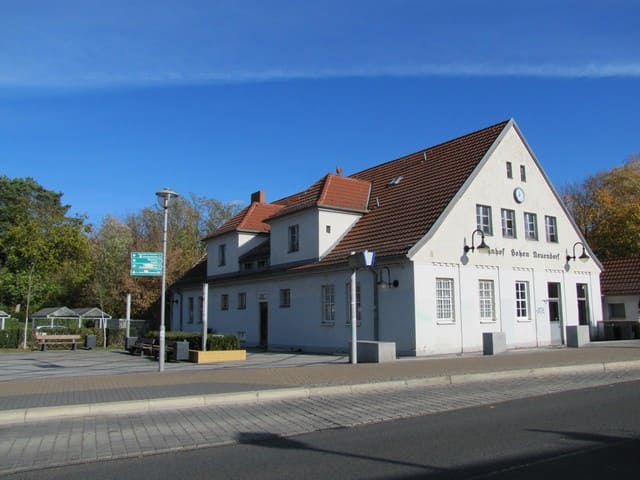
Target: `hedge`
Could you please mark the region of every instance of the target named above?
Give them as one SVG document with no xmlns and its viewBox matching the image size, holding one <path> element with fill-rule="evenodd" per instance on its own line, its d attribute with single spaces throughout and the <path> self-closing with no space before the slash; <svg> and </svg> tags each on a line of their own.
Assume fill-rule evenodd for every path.
<svg viewBox="0 0 640 480">
<path fill-rule="evenodd" d="M 234 335 L 207 334 L 207 351 L 218 350 L 236 350 L 240 349 L 240 343 L 238 338 Z M 165 341 L 189 341 L 189 348 L 193 350 L 200 350 L 202 346 L 202 333 L 182 332 L 172 332 L 165 332 Z M 145 337 L 155 338 L 159 337 L 159 331 L 151 331 L 146 334 Z"/>
<path fill-rule="evenodd" d="M 23 343 L 24 333 L 24 328 L 12 328 L 10 329 L 0 330 L 0 348 L 21 348 Z M 103 344 L 103 330 L 99 328 L 85 328 L 81 329 L 75 328 L 66 328 L 62 329 L 56 329 L 55 334 L 67 334 L 80 335 L 83 339 L 88 335 L 96 335 L 96 346 L 101 347 Z M 123 329 L 107 329 L 107 346 L 124 348 L 124 339 L 125 333 Z M 27 334 L 27 342 L 28 348 L 33 349 L 37 348 L 33 329 L 28 329 Z M 67 348 L 63 345 L 52 345 L 47 347 L 48 349 L 63 348 Z"/>
</svg>

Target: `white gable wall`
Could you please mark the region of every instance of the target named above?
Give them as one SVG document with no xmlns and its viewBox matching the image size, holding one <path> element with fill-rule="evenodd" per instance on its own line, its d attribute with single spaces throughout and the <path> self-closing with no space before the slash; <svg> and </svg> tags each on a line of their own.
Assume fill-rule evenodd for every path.
<svg viewBox="0 0 640 480">
<path fill-rule="evenodd" d="M 516 130 L 512 125 L 477 174 L 425 241 L 414 248 L 411 257 L 415 264 L 416 312 L 416 340 L 418 353 L 439 353 L 480 350 L 482 346 L 482 332 L 504 331 L 511 347 L 545 345 L 550 343 L 550 330 L 547 302 L 547 282 L 561 282 L 564 325 L 577 325 L 576 283 L 588 284 L 592 327 L 601 319 L 599 275 L 600 270 L 593 258 L 586 263 L 565 260 L 566 254 L 581 239 Z M 476 204 L 491 206 L 493 234 L 484 238 L 493 251 L 488 255 L 475 251 L 464 255 L 464 244 L 471 245 L 471 234 L 476 228 Z M 437 277 L 454 279 L 456 319 L 452 324 L 436 322 L 435 281 Z M 496 313 L 495 322 L 480 323 L 478 283 L 480 279 L 494 280 Z M 515 319 L 515 281 L 529 282 L 529 319 Z M 501 208 L 515 210 L 517 239 L 503 238 L 501 225 Z M 524 239 L 524 211 L 537 214 L 538 241 Z M 547 242 L 545 235 L 545 215 L 557 218 L 558 243 Z M 525 190 L 525 201 L 520 204 L 513 199 L 516 186 Z M 512 163 L 513 179 L 507 179 L 506 161 Z M 520 165 L 526 168 L 526 182 L 520 179 Z M 481 241 L 477 233 L 474 239 L 476 247 Z M 576 254 L 582 252 L 579 245 Z"/>
</svg>

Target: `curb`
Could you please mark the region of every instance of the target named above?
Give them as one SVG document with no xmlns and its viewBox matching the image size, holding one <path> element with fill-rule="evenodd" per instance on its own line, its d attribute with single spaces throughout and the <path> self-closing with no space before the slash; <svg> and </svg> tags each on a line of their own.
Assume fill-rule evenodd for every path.
<svg viewBox="0 0 640 480">
<path fill-rule="evenodd" d="M 162 410 L 182 409 L 233 404 L 252 404 L 265 402 L 362 393 L 383 390 L 413 388 L 480 382 L 490 380 L 504 380 L 520 378 L 561 375 L 572 373 L 601 373 L 640 369 L 640 360 L 595 363 L 476 373 L 445 375 L 430 377 L 344 385 L 308 387 L 294 387 L 229 393 L 157 398 L 152 399 L 41 407 L 0 411 L 0 425 L 25 424 L 63 418 L 106 415 L 121 415 L 139 413 L 150 413 Z"/>
</svg>

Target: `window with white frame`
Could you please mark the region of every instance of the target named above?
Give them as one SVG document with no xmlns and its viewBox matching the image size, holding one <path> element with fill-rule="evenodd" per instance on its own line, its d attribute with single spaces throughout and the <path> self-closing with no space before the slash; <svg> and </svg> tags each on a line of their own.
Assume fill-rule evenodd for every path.
<svg viewBox="0 0 640 480">
<path fill-rule="evenodd" d="M 489 206 L 477 204 L 476 208 L 477 228 L 482 231 L 486 235 L 492 235 L 492 228 L 491 207 Z"/>
<path fill-rule="evenodd" d="M 228 310 L 229 308 L 229 295 L 227 294 L 221 294 L 221 300 L 220 298 L 221 306 L 221 310 Z"/>
<path fill-rule="evenodd" d="M 290 225 L 288 228 L 288 252 L 291 253 L 299 251 L 299 227 L 296 223 L 296 225 Z"/>
<path fill-rule="evenodd" d="M 322 315 L 322 323 L 331 323 L 335 322 L 335 286 L 332 284 L 328 285 L 322 285 L 321 289 Z"/>
<path fill-rule="evenodd" d="M 449 278 L 436 278 L 436 317 L 439 322 L 455 322 L 454 307 L 454 300 L 453 279 Z"/>
<path fill-rule="evenodd" d="M 586 284 L 579 283 L 576 285 L 577 289 L 577 295 L 578 317 L 578 325 L 589 325 L 590 321 L 589 309 L 588 300 L 588 285 Z"/>
<path fill-rule="evenodd" d="M 496 320 L 495 313 L 495 305 L 494 280 L 479 280 L 479 291 L 480 313 L 480 320 L 483 322 L 493 322 Z"/>
<path fill-rule="evenodd" d="M 247 300 L 246 292 L 239 292 L 238 294 L 237 307 L 240 311 L 246 309 L 246 298 Z"/>
<path fill-rule="evenodd" d="M 226 245 L 224 244 L 220 244 L 222 245 L 218 245 L 218 266 L 225 266 L 226 264 Z"/>
<path fill-rule="evenodd" d="M 512 163 L 510 162 L 506 162 L 506 168 L 507 178 L 511 179 L 513 178 L 512 167 Z"/>
<path fill-rule="evenodd" d="M 193 324 L 194 322 L 194 298 L 192 297 L 188 297 L 188 323 Z"/>
<path fill-rule="evenodd" d="M 516 318 L 519 320 L 529 320 L 529 283 L 526 281 L 516 281 L 515 285 L 516 295 Z"/>
<path fill-rule="evenodd" d="M 526 182 L 526 170 L 524 165 L 520 165 L 520 174 L 521 180 L 522 182 Z"/>
<path fill-rule="evenodd" d="M 525 212 L 524 214 L 525 236 L 526 240 L 533 240 L 538 241 L 537 215 L 535 213 Z"/>
<path fill-rule="evenodd" d="M 280 289 L 279 296 L 279 304 L 280 308 L 289 308 L 291 304 L 291 293 L 290 289 L 286 288 L 288 289 Z"/>
<path fill-rule="evenodd" d="M 350 325 L 352 318 L 351 313 L 352 315 L 351 308 L 351 284 L 347 282 L 346 287 L 347 311 L 347 324 Z M 356 310 L 357 322 L 361 322 L 361 302 L 360 285 L 358 282 L 356 285 Z"/>
<path fill-rule="evenodd" d="M 547 242 L 558 243 L 557 221 L 556 217 L 550 216 L 545 216 L 545 222 L 546 238 Z"/>
<path fill-rule="evenodd" d="M 515 210 L 505 209 L 501 209 L 502 227 L 502 233 L 503 237 L 508 238 L 516 238 Z"/>
</svg>

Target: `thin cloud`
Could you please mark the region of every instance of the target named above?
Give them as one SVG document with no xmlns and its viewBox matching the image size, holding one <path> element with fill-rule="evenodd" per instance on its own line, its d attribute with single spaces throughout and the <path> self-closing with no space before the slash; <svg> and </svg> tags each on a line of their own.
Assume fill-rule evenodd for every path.
<svg viewBox="0 0 640 480">
<path fill-rule="evenodd" d="M 50 76 L 0 75 L 0 87 L 52 88 L 90 88 L 168 86 L 203 84 L 230 84 L 281 81 L 356 78 L 483 77 L 513 77 L 577 79 L 582 78 L 640 78 L 640 63 L 614 63 L 604 64 L 590 63 L 582 65 L 525 65 L 457 64 L 409 66 L 367 66 L 343 68 L 267 68 L 259 70 L 242 69 L 226 71 L 180 72 L 153 72 L 89 73 L 70 76 Z"/>
</svg>

